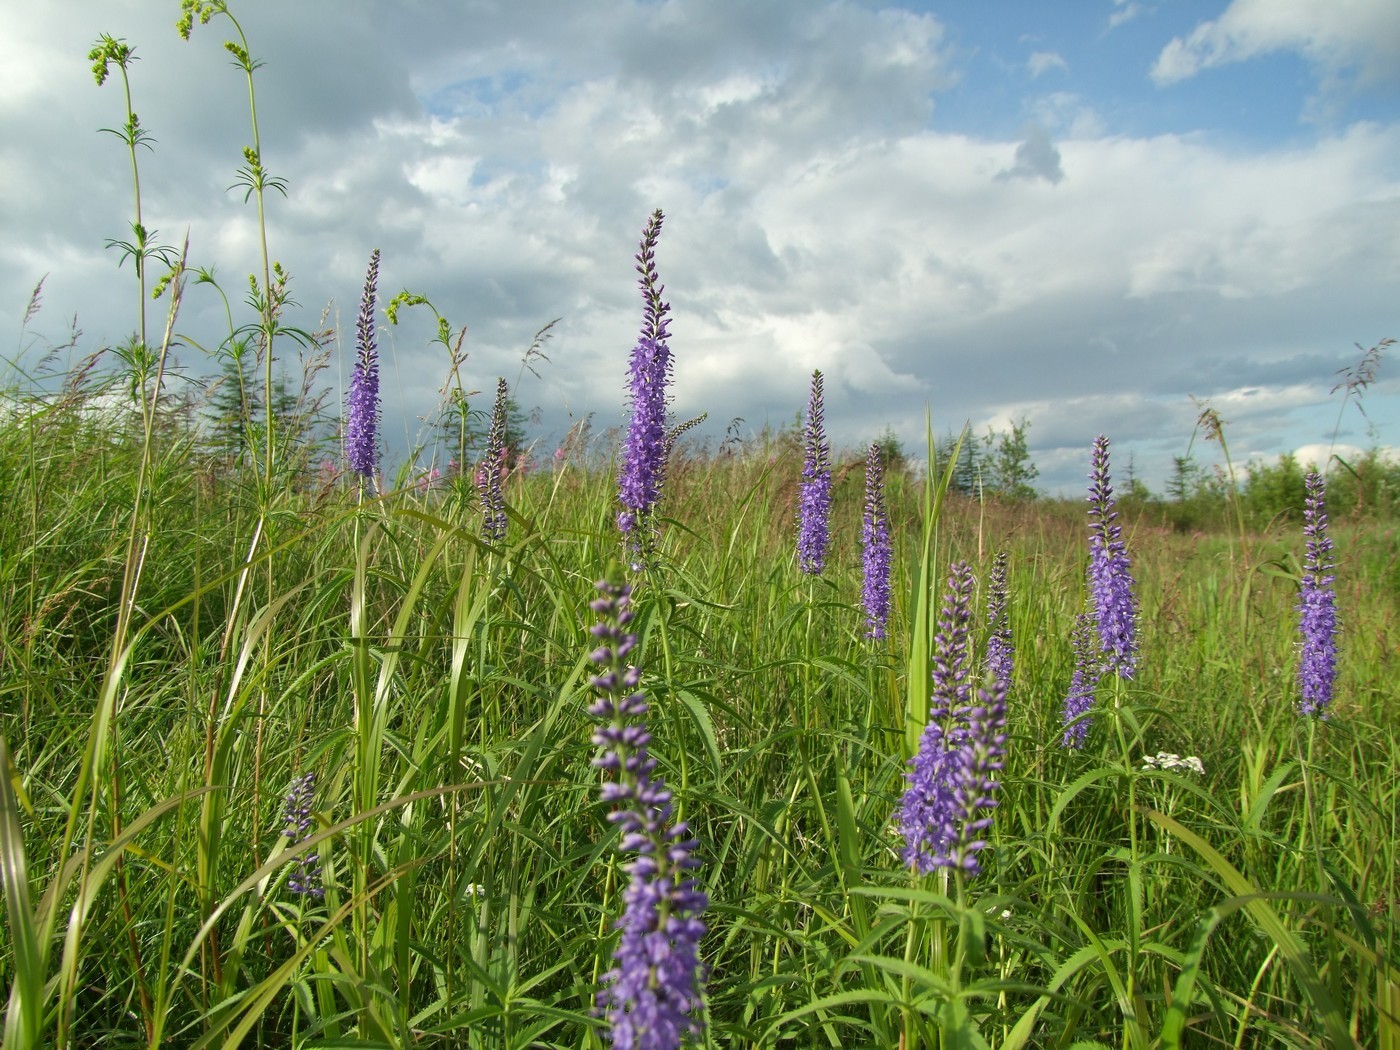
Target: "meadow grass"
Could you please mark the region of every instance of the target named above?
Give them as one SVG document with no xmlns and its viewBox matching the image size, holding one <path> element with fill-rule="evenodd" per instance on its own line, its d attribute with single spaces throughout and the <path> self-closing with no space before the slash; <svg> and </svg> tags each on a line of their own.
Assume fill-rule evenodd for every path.
<svg viewBox="0 0 1400 1050">
<path fill-rule="evenodd" d="M 1342 651 L 1335 707 L 1325 723 L 1296 716 L 1295 530 L 1252 536 L 1257 566 L 1240 568 L 1229 536 L 1193 537 L 1125 523 L 1141 602 L 1139 675 L 1115 695 L 1104 685 L 1085 749 L 1060 747 L 1060 707 L 1071 671 L 1070 625 L 1082 605 L 1087 530 L 1077 507 L 942 501 L 930 541 L 932 594 L 919 595 L 926 509 L 920 480 L 894 471 L 887 494 L 896 549 L 890 640 L 868 642 L 859 601 L 859 471 L 836 471 L 831 559 L 820 578 L 798 572 L 794 535 L 799 461 L 788 439 L 676 462 L 657 562 L 635 580 L 636 627 L 655 758 L 697 840 L 708 897 L 706 1042 L 728 1046 L 994 1045 L 1001 1046 L 1396 1045 L 1396 617 L 1394 525 L 1336 522 Z M 265 508 L 257 485 L 204 459 L 177 430 L 151 437 L 85 416 L 76 401 L 32 404 L 2 426 L 4 723 L 10 772 L 0 804 L 6 884 L 7 1045 L 600 1046 L 592 1004 L 612 950 L 621 876 L 590 758 L 588 602 L 619 553 L 613 472 L 606 463 L 510 476 L 508 539 L 482 544 L 478 508 L 451 483 L 370 500 L 287 489 Z M 937 603 L 950 560 L 970 561 L 982 582 L 997 550 L 1007 551 L 1015 664 L 1005 771 L 981 875 L 963 885 L 907 873 L 892 822 L 904 786 L 909 656 L 917 603 Z M 138 581 L 121 650 L 115 651 L 141 460 L 150 459 Z M 283 795 L 305 772 L 315 773 L 314 837 L 293 847 L 283 833 Z M 325 897 L 289 893 L 299 854 L 318 852 Z M 1159 750 L 1200 757 L 1206 773 L 1142 768 Z"/>
<path fill-rule="evenodd" d="M 1236 503 L 1229 531 L 1187 536 L 1131 512 L 1123 519 L 1139 607 L 1137 676 L 1102 684 L 1084 748 L 1062 747 L 1061 707 L 1074 667 L 1070 631 L 1084 605 L 1088 531 L 1082 502 L 973 502 L 891 463 L 884 490 L 894 554 L 888 638 L 868 640 L 860 574 L 863 456 L 837 457 L 831 471 L 832 527 L 821 573 L 800 572 L 797 542 L 804 448 L 793 430 L 672 455 L 645 558 L 618 535 L 617 437 L 571 442 L 553 464 L 504 478 L 505 536 L 485 543 L 474 479 L 461 470 L 427 486 L 406 470 L 398 486 L 307 471 L 315 458 L 293 413 L 245 411 L 236 451 L 211 449 L 210 434 L 169 395 L 172 337 L 183 295 L 214 280 L 144 228 L 129 48 L 104 36 L 92 59 L 122 73 L 136 208 L 129 242 L 140 316 L 112 371 L 79 360 L 61 384 L 46 385 L 23 359 L 12 363 L 0 425 L 0 768 L 0 980 L 9 990 L 4 1047 L 598 1047 L 610 1038 L 595 1003 L 613 957 L 627 873 L 595 765 L 591 607 L 599 579 L 628 575 L 652 757 L 695 841 L 706 911 L 705 998 L 696 1043 L 724 1047 L 1400 1047 L 1396 882 L 1400 543 L 1386 504 L 1333 520 L 1342 653 L 1335 697 L 1325 722 L 1297 715 L 1298 590 L 1304 542 L 1296 523 L 1254 527 Z M 972 652 L 984 653 L 987 576 L 1005 552 L 1015 669 L 1008 700 L 1005 764 L 979 873 L 910 874 L 895 820 L 928 708 L 936 626 L 950 565 L 966 561 L 977 578 Z M 280 187 L 257 146 L 256 57 L 231 14 L 232 54 L 247 83 L 253 141 L 237 177 L 257 211 L 262 256 L 247 323 L 196 347 L 240 377 L 259 365 L 264 394 L 293 346 L 316 359 L 323 337 L 288 326 L 287 274 L 270 261 L 265 207 Z M 404 292 L 389 305 L 432 308 L 460 429 L 456 459 L 467 451 L 463 338 L 423 297 Z M 166 266 L 164 337 L 147 318 L 150 261 Z M 187 0 L 184 32 L 229 13 L 222 0 Z M 1148 760 L 1162 752 L 1199 759 L 1202 770 Z"/>
</svg>

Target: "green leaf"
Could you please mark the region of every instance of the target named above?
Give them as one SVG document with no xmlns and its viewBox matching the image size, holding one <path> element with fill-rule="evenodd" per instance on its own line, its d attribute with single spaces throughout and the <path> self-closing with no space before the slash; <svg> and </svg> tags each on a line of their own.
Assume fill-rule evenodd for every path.
<svg viewBox="0 0 1400 1050">
<path fill-rule="evenodd" d="M 1243 900 L 1245 909 L 1258 926 L 1271 938 L 1309 1000 L 1318 1012 L 1332 1047 L 1355 1046 L 1342 1015 L 1313 965 L 1304 945 L 1285 924 L 1267 900 L 1272 895 L 1262 892 L 1206 841 L 1169 816 L 1154 810 L 1145 810 L 1147 817 L 1194 849 L 1217 874 L 1231 891 Z"/>
</svg>

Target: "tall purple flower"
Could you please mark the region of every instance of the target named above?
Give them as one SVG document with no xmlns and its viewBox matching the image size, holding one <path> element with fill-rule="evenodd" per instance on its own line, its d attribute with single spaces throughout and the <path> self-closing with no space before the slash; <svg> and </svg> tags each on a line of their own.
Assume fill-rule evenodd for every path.
<svg viewBox="0 0 1400 1050">
<path fill-rule="evenodd" d="M 1089 582 L 1105 672 L 1115 672 L 1122 679 L 1132 679 L 1136 668 L 1136 600 L 1133 589 L 1134 583 L 1114 504 L 1109 467 L 1109 443 L 1106 437 L 1098 436 L 1093 444 L 1091 483 L 1089 495 L 1090 545 Z"/>
<path fill-rule="evenodd" d="M 502 480 L 507 468 L 505 443 L 508 402 L 507 380 L 499 378 L 486 451 L 478 471 L 476 480 L 483 512 L 482 537 L 491 543 L 505 539 L 508 523 L 504 507 Z"/>
<path fill-rule="evenodd" d="M 1094 640 L 1094 619 L 1089 613 L 1081 612 L 1076 616 L 1072 633 L 1072 641 L 1075 658 L 1075 665 L 1068 692 L 1063 702 L 1062 721 L 1064 728 L 1062 746 L 1078 749 L 1082 747 L 1090 727 L 1091 718 L 1083 718 L 1093 707 L 1099 675 L 1099 662 L 1096 658 Z"/>
<path fill-rule="evenodd" d="M 1306 491 L 1303 529 L 1306 540 L 1306 552 L 1297 610 L 1300 614 L 1301 649 L 1298 678 L 1301 689 L 1300 715 L 1325 718 L 1332 699 L 1337 670 L 1336 621 L 1332 548 L 1332 543 L 1328 535 L 1325 505 L 1325 481 L 1320 473 L 1310 471 L 1305 480 Z"/>
<path fill-rule="evenodd" d="M 315 772 L 307 772 L 295 778 L 285 800 L 283 812 L 284 832 L 290 847 L 294 847 L 312 835 L 314 823 L 312 807 L 315 789 Z M 287 880 L 287 888 L 292 893 L 320 898 L 324 895 L 318 853 L 308 852 L 297 859 Z"/>
<path fill-rule="evenodd" d="M 1014 667 L 1014 648 L 1012 644 L 1008 605 L 1009 599 L 1007 577 L 1007 556 L 1005 552 L 998 552 L 989 579 L 988 624 L 990 630 L 985 653 L 985 668 L 999 686 L 1009 692 Z"/>
<path fill-rule="evenodd" d="M 802 573 L 819 576 L 823 570 L 829 535 L 829 521 L 831 502 L 831 473 L 829 448 L 825 434 L 823 416 L 823 378 L 820 371 L 814 370 L 804 431 L 804 461 L 800 491 L 798 550 L 799 566 Z"/>
<path fill-rule="evenodd" d="M 973 700 L 969 638 L 970 600 L 974 582 L 970 566 L 960 562 L 952 567 L 935 643 L 933 685 L 929 717 L 912 764 L 898 819 L 905 842 L 904 860 L 916 874 L 927 874 L 941 867 L 955 868 L 972 877 L 982 870 L 976 854 L 988 843 L 977 835 L 990 825 L 998 784 L 993 775 L 1004 766 L 1006 686 L 993 679 L 989 688 L 978 688 Z"/>
<path fill-rule="evenodd" d="M 622 449 L 622 461 L 618 477 L 620 510 L 617 520 L 620 531 L 629 537 L 636 529 L 649 527 L 651 513 L 660 499 L 665 468 L 667 391 L 672 362 L 668 345 L 669 304 L 662 300 L 663 289 L 655 265 L 655 250 L 664 219 L 661 209 L 656 209 L 646 225 L 636 260 L 644 302 L 644 316 L 641 334 L 630 358 L 629 375 L 631 417 Z"/>
<path fill-rule="evenodd" d="M 344 437 L 344 451 L 351 469 L 367 480 L 373 480 L 379 464 L 378 432 L 379 410 L 379 379 L 375 323 L 375 314 L 380 251 L 375 249 L 371 256 L 356 324 L 356 357 L 346 401 L 347 410 Z"/>
<path fill-rule="evenodd" d="M 867 637 L 877 640 L 885 638 L 890 603 L 891 541 L 884 495 L 883 465 L 879 444 L 871 443 L 867 457 L 865 498 L 862 528 L 863 568 L 863 604 L 868 628 Z"/>
<path fill-rule="evenodd" d="M 684 822 L 671 823 L 672 797 L 648 752 L 651 738 L 644 721 L 648 708 L 637 668 L 627 662 L 638 640 L 627 628 L 631 621 L 630 588 L 603 580 L 598 586 L 602 596 L 591 603 L 601 622 L 590 630 L 599 645 L 589 657 L 600 668 L 592 683 L 598 697 L 588 712 L 603 723 L 594 733 L 593 742 L 601 750 L 593 764 L 605 771 L 601 798 L 614 806 L 608 820 L 621 825 L 620 851 L 632 857 L 623 865 L 630 878 L 623 895 L 624 912 L 617 924 L 622 933 L 614 957 L 616 966 L 606 974 L 597 1004 L 609 1023 L 612 1046 L 625 1050 L 675 1050 L 686 1036 L 700 1030 L 695 1014 L 703 1004 L 703 977 L 698 948 L 706 929 L 702 916 L 709 900 L 692 873 L 699 866 L 694 854 L 697 845 Z"/>
</svg>

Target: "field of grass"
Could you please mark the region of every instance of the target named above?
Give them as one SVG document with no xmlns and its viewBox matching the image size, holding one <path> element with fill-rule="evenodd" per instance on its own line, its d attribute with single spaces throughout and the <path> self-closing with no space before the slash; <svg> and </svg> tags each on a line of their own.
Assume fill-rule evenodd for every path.
<svg viewBox="0 0 1400 1050">
<path fill-rule="evenodd" d="M 1400 807 L 1400 538 L 1391 500 L 1332 507 L 1340 659 L 1326 719 L 1299 717 L 1299 591 L 1305 550 L 1300 508 L 1247 519 L 1236 496 L 1226 527 L 1188 534 L 1131 500 L 1119 518 L 1136 586 L 1138 667 L 1132 680 L 1104 677 L 1083 748 L 1063 746 L 1062 708 L 1076 664 L 1070 636 L 1086 601 L 1089 530 L 1083 502 L 976 502 L 893 462 L 885 488 L 893 550 L 888 637 L 870 640 L 861 606 L 863 461 L 839 456 L 832 472 L 832 541 L 822 573 L 800 572 L 796 538 L 804 447 L 791 430 L 711 449 L 678 447 L 668 466 L 655 550 L 639 560 L 618 535 L 618 436 L 572 440 L 550 463 L 504 477 L 505 536 L 484 541 L 479 493 L 469 473 L 372 485 L 321 459 L 305 398 L 287 410 L 273 368 L 299 354 L 313 377 L 325 339 L 286 325 L 286 277 L 264 249 L 246 321 L 202 346 L 242 391 L 240 425 L 217 442 L 167 384 L 172 326 L 187 286 L 213 280 L 145 239 L 138 177 L 131 242 L 120 243 L 139 305 L 130 342 L 63 369 L 21 357 L 5 371 L 0 427 L 0 985 L 8 989 L 3 1047 L 604 1047 L 618 1030 L 596 1004 L 615 960 L 633 846 L 602 799 L 636 770 L 598 766 L 598 581 L 628 582 L 650 757 L 673 802 L 657 819 L 686 822 L 703 895 L 702 996 L 690 1040 L 711 1047 L 1359 1047 L 1400 1050 Z M 989 575 L 1004 552 L 1015 663 L 1006 702 L 1005 757 L 978 872 L 915 873 L 904 860 L 899 815 L 939 660 L 940 608 L 956 563 L 973 572 L 971 662 L 987 652 Z M 187 31 L 217 17 L 246 83 L 257 143 L 256 61 L 225 3 L 189 0 Z M 237 178 L 259 213 L 276 182 L 251 148 Z M 108 37 L 92 53 L 98 75 L 126 80 L 131 52 Z M 144 140 L 128 95 L 122 138 L 136 174 Z M 462 390 L 460 340 L 438 315 L 439 336 Z M 252 409 L 244 387 L 272 392 L 272 419 Z M 153 286 L 164 294 L 165 330 L 147 315 Z"/>
<path fill-rule="evenodd" d="M 614 947 L 622 874 L 591 758 L 589 601 L 620 555 L 612 470 L 571 464 L 508 479 L 509 532 L 501 544 L 483 544 L 474 488 L 411 489 L 360 503 L 351 491 L 279 491 L 201 456 L 189 435 L 114 429 L 71 402 L 34 403 L 0 427 L 2 730 L 10 772 L 0 793 L 0 847 L 7 889 L 2 978 L 11 989 L 6 1045 L 598 1046 L 593 1001 Z M 1060 746 L 1060 712 L 1072 669 L 1071 622 L 1083 604 L 1087 529 L 1079 506 L 943 502 L 931 536 L 927 600 L 938 605 L 950 561 L 967 560 L 983 583 L 995 552 L 1007 551 L 1015 666 L 999 804 L 976 879 L 910 876 L 893 822 L 905 784 L 911 657 L 927 509 L 921 480 L 895 472 L 887 487 L 896 554 L 889 640 L 867 641 L 859 601 L 860 470 L 836 470 L 832 551 L 822 577 L 797 572 L 793 536 L 800 449 L 787 439 L 675 464 L 657 564 L 635 577 L 633 598 L 654 758 L 696 840 L 707 910 L 705 1043 L 724 1046 L 1062 1046 L 1397 1046 L 1397 968 L 1397 538 L 1394 523 L 1335 521 L 1341 653 L 1335 704 L 1326 722 L 1297 716 L 1297 527 L 1252 537 L 1246 565 L 1236 536 L 1189 537 L 1124 521 L 1141 607 L 1137 678 L 1102 689 L 1084 750 Z M 284 795 L 303 773 L 315 774 L 311 839 L 293 849 L 284 831 Z M 305 852 L 318 853 L 324 898 L 289 892 Z M 1205 773 L 1143 768 L 1160 751 L 1200 757 Z M 973 648 L 985 644 L 979 595 Z"/>
</svg>

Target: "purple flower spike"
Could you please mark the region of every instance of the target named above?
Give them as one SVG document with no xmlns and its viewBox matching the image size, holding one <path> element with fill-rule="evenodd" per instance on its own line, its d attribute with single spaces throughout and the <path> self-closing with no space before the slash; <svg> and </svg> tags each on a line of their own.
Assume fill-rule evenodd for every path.
<svg viewBox="0 0 1400 1050">
<path fill-rule="evenodd" d="M 804 462 L 800 492 L 798 551 L 799 565 L 802 572 L 811 575 L 820 575 L 823 570 L 829 535 L 829 520 L 831 501 L 831 475 L 829 447 L 825 435 L 823 417 L 823 379 L 820 371 L 814 371 L 804 432 Z"/>
<path fill-rule="evenodd" d="M 483 513 L 482 538 L 490 542 L 497 542 L 505 538 L 508 522 L 504 507 L 502 481 L 507 469 L 505 443 L 508 394 L 506 380 L 500 377 L 494 404 L 486 451 L 476 478 Z"/>
<path fill-rule="evenodd" d="M 1009 691 L 1014 668 L 1014 649 L 1011 638 L 1008 603 L 1007 566 L 1007 555 L 1000 551 L 995 559 L 989 582 L 988 623 L 990 631 L 985 654 L 985 669 L 1002 689 Z"/>
<path fill-rule="evenodd" d="M 629 369 L 631 416 L 624 443 L 618 479 L 620 510 L 617 520 L 620 532 L 630 537 L 639 529 L 644 533 L 652 527 L 651 515 L 660 498 L 665 473 L 667 388 L 671 370 L 671 357 L 668 345 L 669 305 L 660 298 L 664 292 L 655 265 L 655 250 L 664 219 L 660 208 L 653 213 L 644 230 L 636 260 L 644 302 L 644 319 L 640 337 L 631 354 Z M 633 545 L 645 549 L 651 541 L 645 535 Z"/>
<path fill-rule="evenodd" d="M 947 593 L 941 610 L 932 656 L 932 701 L 951 712 L 967 704 L 971 695 L 971 652 L 969 634 L 971 596 L 975 581 L 970 565 L 958 561 L 951 567 Z"/>
<path fill-rule="evenodd" d="M 916 874 L 927 874 L 939 868 L 954 868 L 974 877 L 982 870 L 976 854 L 988 844 L 978 835 L 990 825 L 998 784 L 993 775 L 1004 766 L 1006 686 L 994 679 L 972 699 L 969 640 L 970 602 L 974 581 L 970 567 L 963 562 L 953 565 L 935 642 L 933 688 L 929 717 L 913 760 L 898 819 L 905 842 L 904 860 Z"/>
<path fill-rule="evenodd" d="M 1062 746 L 1077 749 L 1082 748 L 1090 727 L 1091 719 L 1083 718 L 1093 707 L 1099 675 L 1098 663 L 1094 651 L 1094 620 L 1090 614 L 1082 612 L 1076 616 L 1072 636 L 1075 659 L 1075 666 L 1068 692 L 1063 703 L 1062 722 L 1065 728 L 1062 738 Z"/>
<path fill-rule="evenodd" d="M 379 464 L 378 433 L 379 409 L 379 379 L 375 324 L 375 314 L 380 251 L 375 249 L 371 256 L 356 324 L 356 357 L 346 401 L 347 410 L 344 437 L 345 456 L 352 470 L 366 480 L 373 480 Z"/>
<path fill-rule="evenodd" d="M 1325 718 L 1332 699 L 1337 670 L 1336 621 L 1332 548 L 1332 543 L 1328 535 L 1325 505 L 1325 482 L 1321 474 L 1312 471 L 1305 478 L 1306 492 L 1303 529 L 1306 540 L 1306 553 L 1297 609 L 1300 614 L 1301 649 L 1298 678 L 1301 689 L 1300 715 Z"/>
<path fill-rule="evenodd" d="M 1093 445 L 1090 495 L 1090 561 L 1088 573 L 1105 672 L 1114 672 L 1122 679 L 1132 679 L 1136 668 L 1136 600 L 1133 590 L 1134 583 L 1114 504 L 1110 477 L 1108 439 L 1099 435 Z"/>
<path fill-rule="evenodd" d="M 693 874 L 699 863 L 693 855 L 697 845 L 684 822 L 671 823 L 672 797 L 648 752 L 650 737 L 643 721 L 648 711 L 638 669 L 627 661 L 638 640 L 627 628 L 631 620 L 630 587 L 603 581 L 598 584 L 602 596 L 591 604 L 602 621 L 590 631 L 598 645 L 590 657 L 600 670 L 591 682 L 599 697 L 588 712 L 603 723 L 592 738 L 600 753 L 593 763 L 605 772 L 601 798 L 615 806 L 608 819 L 621 828 L 620 851 L 634 856 L 623 865 L 630 878 L 623 894 L 624 912 L 617 924 L 622 936 L 613 957 L 617 965 L 604 976 L 597 1006 L 609 1022 L 611 1045 L 622 1050 L 676 1050 L 686 1036 L 700 1032 L 695 1014 L 703 1004 L 703 977 L 698 944 L 707 930 L 702 917 L 709 901 Z"/>
<path fill-rule="evenodd" d="M 868 627 L 867 637 L 876 641 L 885 637 L 890 605 L 891 542 L 884 496 L 883 465 L 878 444 L 872 444 L 868 452 L 866 468 L 866 484 L 862 534 L 863 560 L 863 603 Z"/>
<path fill-rule="evenodd" d="M 313 834 L 314 821 L 312 808 L 315 789 L 315 772 L 308 772 L 295 779 L 285 801 L 283 813 L 284 832 L 290 847 L 294 847 Z M 287 881 L 287 888 L 291 893 L 319 898 L 324 896 L 318 854 L 311 852 L 301 856 L 295 863 Z"/>
</svg>

